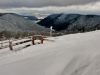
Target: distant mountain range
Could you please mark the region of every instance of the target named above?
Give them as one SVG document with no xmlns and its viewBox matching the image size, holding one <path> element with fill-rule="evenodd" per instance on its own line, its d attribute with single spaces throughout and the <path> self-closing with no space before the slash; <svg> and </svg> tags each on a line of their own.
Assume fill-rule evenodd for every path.
<svg viewBox="0 0 100 75">
<path fill-rule="evenodd" d="M 37 18 L 38 19 L 43 19 L 50 15 L 51 14 L 42 14 L 38 13 L 34 13 L 32 14 L 27 15 L 29 16 L 33 16 Z"/>
<path fill-rule="evenodd" d="M 87 15 L 73 14 L 67 14 L 61 13 L 63 14 L 54 14 L 50 15 L 39 22 L 38 23 L 39 25 L 44 26 L 48 28 L 50 28 L 50 26 L 53 26 L 53 30 L 54 29 L 57 31 L 65 30 L 68 31 L 77 31 L 75 30 L 80 31 L 89 31 L 97 29 L 100 29 L 100 16 L 98 15 Z"/>
<path fill-rule="evenodd" d="M 32 20 L 37 21 L 39 19 L 37 17 L 33 16 L 21 16 L 29 20 Z"/>
<path fill-rule="evenodd" d="M 49 32 L 50 30 L 50 26 L 53 26 L 53 29 L 56 31 L 84 31 L 82 32 L 86 31 L 90 31 L 98 29 L 100 29 L 100 16 L 98 15 L 88 15 L 72 14 L 63 14 L 65 13 L 60 14 L 56 14 L 48 15 L 49 16 L 45 15 L 46 16 L 42 15 L 41 16 L 43 18 L 36 17 L 36 15 L 38 15 L 39 17 L 40 14 L 35 14 L 33 17 L 32 15 L 24 16 L 12 13 L 0 13 L 0 31 L 5 31 L 3 30 L 17 32 L 19 31 L 24 32 L 24 31 L 29 32 Z M 37 25 L 34 21 L 34 20 L 38 22 Z M 38 20 L 41 20 L 39 23 Z"/>
<path fill-rule="evenodd" d="M 36 32 L 42 32 L 49 31 L 49 29 L 39 25 L 35 23 L 31 20 L 24 18 L 27 17 L 27 16 L 24 17 L 20 15 L 12 13 L 4 13 L 2 14 L 1 12 L 0 17 L 0 31 L 3 31 L 4 30 L 17 32 L 18 31 L 22 31 L 33 32 L 31 31 Z M 36 17 L 36 19 L 37 19 L 37 18 Z"/>
</svg>

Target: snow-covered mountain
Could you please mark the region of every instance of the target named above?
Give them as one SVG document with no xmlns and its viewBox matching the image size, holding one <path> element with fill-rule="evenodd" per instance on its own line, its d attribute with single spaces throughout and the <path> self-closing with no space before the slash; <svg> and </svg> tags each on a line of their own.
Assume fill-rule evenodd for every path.
<svg viewBox="0 0 100 75">
<path fill-rule="evenodd" d="M 74 20 L 73 20 L 72 24 L 71 22 L 67 29 L 67 31 L 72 31 L 78 30 L 82 31 L 80 30 L 85 31 L 93 30 L 100 29 L 100 16 L 96 15 L 82 15 L 78 17 Z"/>
<path fill-rule="evenodd" d="M 44 14 L 36 13 L 32 13 L 34 14 L 29 14 L 29 16 L 34 16 L 39 19 L 43 19 L 50 15 L 51 14 Z"/>
<path fill-rule="evenodd" d="M 15 31 L 34 31 L 39 32 L 44 31 L 48 31 L 48 29 L 37 24 L 30 20 L 26 19 L 25 18 L 21 16 L 16 14 L 11 13 L 9 14 L 4 14 L 0 16 L 1 17 L 0 20 L 0 31 L 4 30 Z"/>
<path fill-rule="evenodd" d="M 67 35 L 62 36 L 58 37 L 51 37 L 47 39 L 55 40 L 55 42 L 45 41 L 44 40 L 44 44 L 42 44 L 31 46 L 27 48 L 17 51 L 10 51 L 9 48 L 8 48 L 1 50 L 0 51 L 0 74 L 3 75 L 100 75 L 100 31 L 98 30 L 99 31 L 95 31 L 86 33 L 82 33 Z M 31 45 L 31 42 L 30 43 Z"/>
<path fill-rule="evenodd" d="M 35 21 L 33 20 L 37 20 L 39 19 L 34 16 L 21 16 L 27 19 L 31 20 Z"/>
<path fill-rule="evenodd" d="M 87 15 L 73 14 L 65 14 L 61 13 L 63 14 L 54 14 L 47 17 L 39 22 L 37 23 L 41 25 L 50 28 L 48 27 L 53 26 L 54 29 L 58 31 L 61 30 L 74 31 L 78 30 L 79 31 L 84 30 L 82 31 L 86 31 L 90 30 L 89 31 L 97 29 L 95 28 L 100 29 L 100 16 L 96 15 Z"/>
</svg>

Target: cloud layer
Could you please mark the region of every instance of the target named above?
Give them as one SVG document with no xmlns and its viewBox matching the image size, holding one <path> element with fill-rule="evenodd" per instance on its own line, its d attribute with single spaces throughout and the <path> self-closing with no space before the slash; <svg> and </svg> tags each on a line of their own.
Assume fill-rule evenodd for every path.
<svg viewBox="0 0 100 75">
<path fill-rule="evenodd" d="M 82 0 L 81 1 L 77 0 L 74 0 L 74 2 L 71 0 L 66 0 L 68 1 L 64 0 L 47 0 L 49 1 L 45 0 L 41 0 L 42 1 L 38 2 L 39 0 L 37 0 L 33 1 L 35 0 L 26 1 L 20 0 L 22 1 L 16 0 L 18 1 L 8 0 L 9 1 L 5 2 L 7 0 L 2 0 L 4 1 L 0 1 L 1 2 L 5 5 L 3 6 L 5 7 L 2 7 L 3 5 L 0 4 L 0 5 L 2 8 L 0 8 L 0 12 L 9 12 L 21 14 L 26 13 L 50 13 L 48 14 L 55 13 L 72 13 L 87 14 L 99 14 L 100 16 L 100 1 L 94 2 L 91 0 L 86 0 L 82 1 Z M 87 2 L 91 2 L 92 3 L 85 4 L 83 4 Z M 11 4 L 11 9 L 9 5 L 9 4 Z M 45 2 L 44 4 L 43 6 L 43 2 Z M 21 2 L 20 3 L 20 4 L 17 3 Z M 31 3 L 30 4 L 30 5 L 27 4 Z M 64 6 L 65 5 L 67 6 Z M 7 6 L 9 7 L 6 7 Z"/>
<path fill-rule="evenodd" d="M 98 1 L 100 0 L 0 0 L 0 8 L 12 8 L 25 7 L 40 7 L 53 6 L 65 6 L 74 5 L 85 4 Z"/>
<path fill-rule="evenodd" d="M 33 8 L 35 7 L 31 8 L 27 7 L 15 8 L 11 8 L 7 9 L 9 8 L 5 9 L 0 9 L 0 12 L 7 12 L 20 13 L 18 14 L 23 13 L 50 13 L 48 14 L 53 13 L 74 13 L 87 14 L 100 14 L 100 0 L 99 2 L 86 4 L 84 5 L 76 5 L 62 6 L 55 6 L 41 7 L 36 8 L 38 7 Z"/>
</svg>

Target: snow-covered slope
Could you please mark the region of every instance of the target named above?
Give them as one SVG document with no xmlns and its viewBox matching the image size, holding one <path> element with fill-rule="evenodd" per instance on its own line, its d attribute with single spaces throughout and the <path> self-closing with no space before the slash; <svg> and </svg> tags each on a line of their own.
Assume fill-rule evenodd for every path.
<svg viewBox="0 0 100 75">
<path fill-rule="evenodd" d="M 63 14 L 53 14 L 45 18 L 39 22 L 37 23 L 39 24 L 46 27 L 50 28 L 50 26 L 53 26 L 53 30 L 54 29 L 58 31 L 62 30 L 71 31 L 92 31 L 98 29 L 100 30 L 100 15 L 87 15 L 73 14 L 67 14 L 61 13 Z"/>
<path fill-rule="evenodd" d="M 80 16 L 75 20 L 68 26 L 67 31 L 71 31 L 74 30 L 72 31 L 78 30 L 82 30 L 86 31 L 90 30 L 94 30 L 97 29 L 95 28 L 100 29 L 100 16 L 94 15 L 82 15 Z M 98 24 L 98 25 L 97 26 L 97 24 Z"/>
<path fill-rule="evenodd" d="M 1 16 L 0 21 L 0 31 L 5 30 L 10 31 L 8 30 L 16 32 L 14 31 L 28 31 L 31 32 L 29 31 L 33 32 L 31 31 L 38 32 L 45 31 L 43 32 L 48 31 L 50 31 L 48 29 L 37 24 L 30 20 L 26 19 L 23 17 L 19 15 L 12 13 L 8 14 L 10 13 L 6 14 L 5 14 Z"/>
<path fill-rule="evenodd" d="M 81 33 L 68 35 L 57 37 L 47 38 L 49 39 L 53 39 L 56 41 L 54 42 L 49 42 L 45 41 L 44 44 L 35 45 L 27 48 L 20 51 L 13 52 L 6 49 L 5 52 L 0 52 L 0 75 L 100 75 L 100 31 L 93 31 L 95 32 Z"/>
<path fill-rule="evenodd" d="M 80 14 L 67 14 L 61 13 L 63 14 L 53 14 L 45 18 L 39 22 L 37 23 L 43 26 L 48 27 L 53 26 L 53 29 L 57 30 L 57 31 L 66 29 L 69 25 L 72 20 L 76 19 L 79 15 Z"/>
</svg>

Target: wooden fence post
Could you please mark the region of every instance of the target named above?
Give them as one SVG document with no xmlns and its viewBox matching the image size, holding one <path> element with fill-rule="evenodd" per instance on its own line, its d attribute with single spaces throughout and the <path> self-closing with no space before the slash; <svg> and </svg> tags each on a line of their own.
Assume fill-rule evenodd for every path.
<svg viewBox="0 0 100 75">
<path fill-rule="evenodd" d="M 35 45 L 34 40 L 35 40 L 33 35 L 32 38 L 32 44 Z"/>
<path fill-rule="evenodd" d="M 10 50 L 12 50 L 13 52 L 12 43 L 13 42 L 9 42 L 9 46 Z"/>
<path fill-rule="evenodd" d="M 40 36 L 41 44 L 43 44 L 43 38 L 44 37 Z"/>
</svg>

